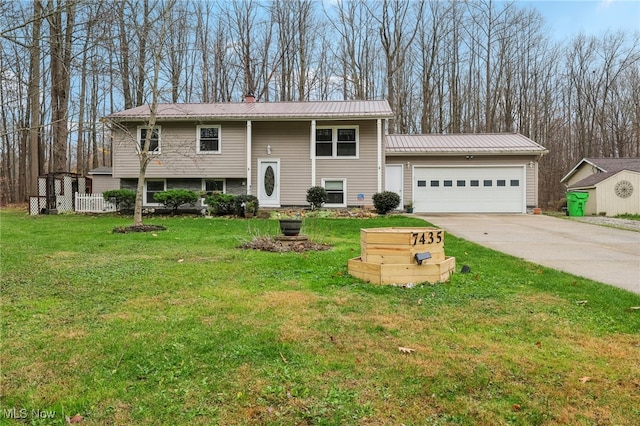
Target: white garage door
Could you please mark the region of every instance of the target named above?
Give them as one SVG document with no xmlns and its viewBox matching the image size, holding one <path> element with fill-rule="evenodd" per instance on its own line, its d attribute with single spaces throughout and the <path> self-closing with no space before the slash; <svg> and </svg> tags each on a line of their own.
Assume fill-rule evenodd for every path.
<svg viewBox="0 0 640 426">
<path fill-rule="evenodd" d="M 452 166 L 450 167 L 415 167 L 413 184 L 414 208 L 416 212 L 437 213 L 526 213 L 526 199 L 525 170 L 523 166 L 496 167 L 466 167 Z"/>
</svg>

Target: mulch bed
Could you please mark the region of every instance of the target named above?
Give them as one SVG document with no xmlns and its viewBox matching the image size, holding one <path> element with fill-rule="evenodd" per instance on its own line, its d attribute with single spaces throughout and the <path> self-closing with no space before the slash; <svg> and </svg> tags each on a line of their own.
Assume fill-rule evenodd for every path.
<svg viewBox="0 0 640 426">
<path fill-rule="evenodd" d="M 264 251 L 269 252 L 295 252 L 318 251 L 324 251 L 332 249 L 328 244 L 315 243 L 309 240 L 304 241 L 286 242 L 276 240 L 271 237 L 259 237 L 241 245 L 240 248 Z"/>
<path fill-rule="evenodd" d="M 112 233 L 119 233 L 142 232 L 149 232 L 162 231 L 166 230 L 166 227 L 158 225 L 136 225 L 138 226 L 130 225 L 132 226 L 120 227 L 114 227 Z"/>
</svg>

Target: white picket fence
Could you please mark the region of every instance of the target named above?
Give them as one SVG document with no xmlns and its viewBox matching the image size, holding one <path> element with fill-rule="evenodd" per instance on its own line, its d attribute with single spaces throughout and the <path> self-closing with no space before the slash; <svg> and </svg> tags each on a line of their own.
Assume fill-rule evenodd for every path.
<svg viewBox="0 0 640 426">
<path fill-rule="evenodd" d="M 115 204 L 105 201 L 102 194 L 83 194 L 75 193 L 75 211 L 79 213 L 92 213 L 115 212 L 116 208 Z"/>
</svg>

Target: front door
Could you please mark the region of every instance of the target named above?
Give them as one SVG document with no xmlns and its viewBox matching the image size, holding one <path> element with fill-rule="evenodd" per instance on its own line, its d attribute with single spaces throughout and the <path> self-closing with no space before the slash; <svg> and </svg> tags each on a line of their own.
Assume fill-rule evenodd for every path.
<svg viewBox="0 0 640 426">
<path fill-rule="evenodd" d="M 258 198 L 260 206 L 269 207 L 279 207 L 280 205 L 279 160 L 270 160 L 258 160 L 259 165 L 258 184 Z"/>
<path fill-rule="evenodd" d="M 401 202 L 398 208 L 401 209 L 403 206 L 403 164 L 387 164 L 385 167 L 385 191 L 389 191 L 397 193 L 400 196 Z"/>
</svg>

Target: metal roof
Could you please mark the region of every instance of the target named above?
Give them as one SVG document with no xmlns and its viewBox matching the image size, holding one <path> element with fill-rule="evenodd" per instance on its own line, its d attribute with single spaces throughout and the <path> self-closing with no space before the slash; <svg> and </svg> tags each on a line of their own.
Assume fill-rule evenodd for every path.
<svg viewBox="0 0 640 426">
<path fill-rule="evenodd" d="M 279 120 L 328 119 L 393 118 L 393 112 L 386 100 L 370 100 L 366 101 L 322 101 L 300 102 L 263 102 L 223 103 L 157 104 L 157 121 L 179 121 L 234 120 Z M 147 119 L 150 113 L 150 105 L 145 105 L 111 114 L 106 119 L 117 121 L 141 121 Z"/>
<path fill-rule="evenodd" d="M 88 171 L 89 176 L 90 175 L 108 175 L 112 174 L 112 167 L 102 166 L 101 166 Z"/>
<path fill-rule="evenodd" d="M 515 133 L 493 133 L 489 134 L 429 134 L 407 135 L 387 135 L 386 140 L 386 151 L 387 155 L 428 154 L 454 155 L 467 154 L 487 155 L 492 154 L 500 155 L 521 154 L 546 154 L 548 150 L 525 136 Z"/>
</svg>

